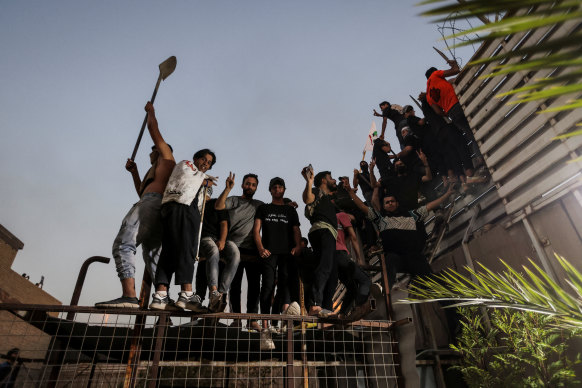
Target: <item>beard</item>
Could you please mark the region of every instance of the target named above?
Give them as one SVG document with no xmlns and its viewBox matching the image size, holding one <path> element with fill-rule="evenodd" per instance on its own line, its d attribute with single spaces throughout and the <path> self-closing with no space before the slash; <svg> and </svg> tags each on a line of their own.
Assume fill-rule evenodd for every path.
<svg viewBox="0 0 582 388">
<path fill-rule="evenodd" d="M 256 190 L 250 189 L 251 188 L 247 188 L 243 190 L 243 193 L 245 197 L 249 198 L 249 199 L 253 197 Z"/>
</svg>

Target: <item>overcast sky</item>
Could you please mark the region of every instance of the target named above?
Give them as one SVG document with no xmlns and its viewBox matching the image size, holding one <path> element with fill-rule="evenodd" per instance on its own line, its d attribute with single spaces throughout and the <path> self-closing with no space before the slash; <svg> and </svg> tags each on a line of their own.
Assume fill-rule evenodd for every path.
<svg viewBox="0 0 582 388">
<path fill-rule="evenodd" d="M 25 243 L 12 268 L 36 282 L 45 275 L 45 290 L 68 305 L 83 260 L 94 255 L 111 257 L 111 246 L 124 216 L 137 199 L 129 173 L 123 167 L 130 156 L 144 116 L 143 107 L 152 94 L 158 74 L 158 64 L 173 54 L 179 60 L 175 72 L 161 85 L 155 105 L 161 132 L 174 149 L 176 160 L 190 159 L 197 149 L 208 147 L 217 153 L 217 163 L 209 173 L 220 177 L 219 193 L 230 170 L 237 174 L 235 195 L 241 194 L 240 180 L 246 172 L 258 173 L 260 180 L 256 198 L 269 201 L 268 180 L 278 175 L 287 181 L 287 196 L 300 202 L 304 182 L 299 170 L 311 162 L 315 170 L 331 170 L 334 176 L 354 174 L 373 118 L 372 111 L 383 100 L 402 105 L 412 103 L 408 95 L 416 96 L 425 86 L 424 71 L 431 66 L 446 67 L 431 47 L 445 48 L 435 24 L 420 16 L 414 1 L 363 0 L 275 1 L 76 1 L 4 1 L 0 3 L 0 83 L 0 129 L 2 136 L 0 172 L 0 223 Z M 109 265 L 95 264 L 89 270 L 80 302 L 83 306 L 122 295 L 113 262 Z M 142 175 L 149 166 L 148 154 L 152 143 L 146 132 L 136 160 Z M 389 123 L 387 139 L 394 144 L 393 126 Z M 138 252 L 138 280 L 144 264 Z M 466 64 L 472 49 L 459 59 Z M 306 220 L 302 218 L 302 231 L 307 232 Z"/>
</svg>

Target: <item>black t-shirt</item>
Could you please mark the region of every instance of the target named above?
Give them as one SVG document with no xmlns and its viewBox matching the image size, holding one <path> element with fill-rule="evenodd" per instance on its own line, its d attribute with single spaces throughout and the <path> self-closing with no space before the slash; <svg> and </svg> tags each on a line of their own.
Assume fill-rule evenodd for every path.
<svg viewBox="0 0 582 388">
<path fill-rule="evenodd" d="M 337 216 L 336 218 L 337 208 L 333 201 L 333 198 L 331 194 L 326 195 L 320 192 L 319 188 L 313 188 L 312 191 L 316 198 L 314 202 L 315 206 L 311 204 L 307 205 L 305 214 L 312 224 L 319 221 L 325 222 L 337 229 Z"/>
<path fill-rule="evenodd" d="M 398 111 L 394 109 L 392 109 L 390 105 L 386 109 L 382 110 L 382 117 L 385 117 L 391 120 L 394 124 L 395 129 L 397 138 L 398 138 L 401 147 L 403 143 L 403 139 L 401 134 L 398 128 L 399 123 L 404 119 L 404 115 L 402 114 Z"/>
<path fill-rule="evenodd" d="M 418 195 L 422 182 L 422 176 L 414 171 L 409 171 L 406 175 L 395 176 L 388 180 L 384 186 L 389 194 L 396 196 L 399 202 L 399 209 L 406 211 L 416 209 L 418 206 Z"/>
<path fill-rule="evenodd" d="M 404 147 L 408 147 L 408 146 L 412 147 L 412 151 L 406 155 L 402 157 L 402 160 L 409 169 L 413 169 L 421 162 L 416 152 L 421 148 L 421 143 L 420 139 L 413 134 L 409 133 L 404 139 Z"/>
<path fill-rule="evenodd" d="M 293 227 L 300 225 L 297 212 L 292 206 L 286 205 L 263 204 L 258 207 L 255 215 L 255 219 L 260 219 L 262 223 L 262 241 L 264 248 L 268 249 L 273 254 L 289 254 L 291 250 L 295 245 L 293 234 Z"/>
<path fill-rule="evenodd" d="M 205 208 L 201 237 L 210 237 L 214 239 L 218 239 L 220 231 L 220 221 L 229 221 L 228 212 L 227 210 L 215 210 L 214 206 L 216 202 L 216 199 L 212 199 L 206 203 Z"/>
<path fill-rule="evenodd" d="M 374 143 L 373 152 L 373 157 L 376 161 L 376 165 L 382 179 L 383 180 L 387 179 L 394 174 L 394 168 L 391 160 L 386 152 L 381 149 L 384 145 L 384 141 L 381 139 L 376 139 Z"/>
<path fill-rule="evenodd" d="M 363 196 L 373 192 L 373 189 L 369 183 L 367 183 L 371 181 L 369 171 L 363 171 L 357 175 L 359 175 L 358 183 L 362 191 Z"/>
</svg>

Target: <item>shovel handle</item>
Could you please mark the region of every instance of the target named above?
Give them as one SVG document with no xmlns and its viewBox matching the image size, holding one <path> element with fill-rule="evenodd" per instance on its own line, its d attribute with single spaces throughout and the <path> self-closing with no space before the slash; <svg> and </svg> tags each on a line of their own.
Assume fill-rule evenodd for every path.
<svg viewBox="0 0 582 388">
<path fill-rule="evenodd" d="M 135 157 L 141 141 L 147 122 L 148 114 L 146 113 L 135 145 L 134 149 L 132 153 L 131 160 L 135 160 Z M 154 103 L 158 90 L 160 83 L 162 79 L 160 74 L 157 81 L 151 100 L 152 104 Z"/>
</svg>

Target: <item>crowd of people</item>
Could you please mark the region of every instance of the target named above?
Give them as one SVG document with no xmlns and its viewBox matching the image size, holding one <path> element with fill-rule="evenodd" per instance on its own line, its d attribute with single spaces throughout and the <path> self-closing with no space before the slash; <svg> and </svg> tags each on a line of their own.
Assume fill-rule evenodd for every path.
<svg viewBox="0 0 582 388">
<path fill-rule="evenodd" d="M 385 101 L 379 104 L 383 121 L 381 134 L 375 141 L 371 162 L 361 161 L 351 183 L 349 177 L 341 176 L 338 183 L 329 171 L 314 172 L 310 165 L 300 171 L 306 182 L 302 197 L 305 215 L 311 224 L 307 238 L 301 235 L 297 203 L 285 197 L 286 182 L 278 176 L 269 180 L 270 204 L 253 198 L 259 184 L 259 176 L 251 173 L 245 175 L 240 182 L 243 195 L 230 195 L 236 184 L 234 173 L 229 174 L 223 191 L 212 200 L 212 192 L 218 181 L 208 173 L 216 162 L 216 155 L 209 148 L 195 152 L 192 160 L 176 162 L 171 148 L 160 133 L 153 104 L 146 104 L 148 130 L 154 144 L 150 157 L 152 166 L 141 180 L 135 162 L 128 160 L 125 168 L 131 173 L 139 200 L 126 215 L 113 245 L 113 254 L 122 289 L 121 298 L 95 304 L 103 308 L 140 308 L 135 289 L 135 252 L 141 244 L 146 268 L 152 276 L 155 289 L 149 308 L 157 310 L 190 310 L 194 312 L 223 312 L 229 303 L 231 312 L 241 313 L 241 282 L 246 272 L 246 313 L 299 314 L 300 282 L 304 285 L 306 306 L 309 315 L 321 317 L 344 317 L 355 320 L 364 316 L 370 309 L 371 279 L 365 271 L 366 257 L 372 252 L 383 251 L 388 271 L 389 285 L 395 282 L 397 272 L 417 276 L 430 275 L 431 269 L 423 254 L 426 237 L 424 223 L 429 211 L 438 209 L 455 191 L 486 178 L 475 175 L 475 169 L 484 162 L 452 86 L 445 78 L 460 71 L 456 62 L 451 61 L 449 70 L 428 69 L 427 74 L 427 91 L 420 94 L 419 99 L 424 118 L 417 117 L 412 106 L 396 107 Z M 262 332 L 261 348 L 273 349 L 268 321 L 251 321 L 247 328 Z M 384 137 L 388 118 L 393 122 L 401 151 L 396 154 Z M 422 187 L 439 175 L 445 188 L 436 196 L 424 195 Z M 334 309 L 333 297 L 339 280 L 347 290 L 340 310 Z M 176 301 L 170 298 L 169 289 L 173 277 L 180 290 Z M 208 306 L 203 305 L 208 293 Z M 355 193 L 359 189 L 364 200 Z"/>
</svg>

